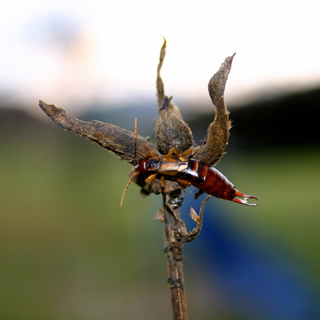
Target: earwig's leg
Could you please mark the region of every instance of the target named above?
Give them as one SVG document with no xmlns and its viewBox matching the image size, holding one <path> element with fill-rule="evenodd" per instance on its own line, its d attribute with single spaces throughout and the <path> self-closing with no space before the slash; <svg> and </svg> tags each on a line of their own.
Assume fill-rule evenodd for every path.
<svg viewBox="0 0 320 320">
<path fill-rule="evenodd" d="M 182 187 L 188 187 L 192 185 L 191 183 L 185 180 L 181 179 L 177 179 L 177 180 Z"/>
<path fill-rule="evenodd" d="M 161 176 L 161 180 L 159 181 L 161 181 L 161 185 L 163 192 L 164 194 L 165 192 L 165 187 L 166 189 L 165 180 L 165 176 Z"/>
<path fill-rule="evenodd" d="M 198 147 L 194 150 L 193 150 L 190 148 L 184 151 L 181 155 L 181 157 L 184 157 L 188 154 L 190 154 L 189 158 L 190 157 L 191 157 L 199 150 L 200 146 Z"/>
<path fill-rule="evenodd" d="M 173 155 L 174 152 L 178 157 L 179 155 L 179 153 L 177 149 L 176 148 L 172 148 L 168 153 L 167 155 L 169 156 Z"/>
<path fill-rule="evenodd" d="M 197 200 L 204 192 L 205 191 L 199 190 L 195 193 L 195 199 Z"/>
<path fill-rule="evenodd" d="M 190 153 L 190 158 L 192 155 L 192 150 L 190 149 L 188 149 L 184 151 L 181 155 L 181 157 L 185 157 L 186 155 Z"/>
<path fill-rule="evenodd" d="M 186 195 L 186 193 L 185 188 L 190 186 L 193 185 L 189 182 L 185 180 L 181 179 L 177 179 L 177 180 L 181 186 L 183 190 L 184 194 L 185 197 Z"/>
<path fill-rule="evenodd" d="M 145 183 L 147 183 L 155 179 L 157 175 L 157 173 L 153 174 L 152 174 L 145 179 Z"/>
<path fill-rule="evenodd" d="M 235 195 L 233 199 L 230 200 L 234 202 L 235 202 L 249 206 L 257 206 L 257 204 L 255 204 L 247 203 L 247 199 L 254 199 L 258 200 L 258 198 L 254 196 L 248 195 L 246 195 L 242 193 L 237 190 L 235 190 Z M 235 197 L 241 197 L 245 199 L 243 200 L 239 199 Z"/>
<path fill-rule="evenodd" d="M 179 158 L 179 156 L 184 157 L 188 154 L 190 154 L 190 158 L 192 156 L 199 150 L 200 146 L 195 149 L 196 150 L 189 149 L 185 150 L 180 156 L 178 150 L 176 148 L 172 148 L 168 153 L 167 155 L 170 156 L 174 154 L 175 153 Z"/>
<path fill-rule="evenodd" d="M 192 156 L 196 153 L 197 153 L 201 146 L 198 146 L 197 148 L 192 151 L 192 155 L 190 156 Z"/>
</svg>

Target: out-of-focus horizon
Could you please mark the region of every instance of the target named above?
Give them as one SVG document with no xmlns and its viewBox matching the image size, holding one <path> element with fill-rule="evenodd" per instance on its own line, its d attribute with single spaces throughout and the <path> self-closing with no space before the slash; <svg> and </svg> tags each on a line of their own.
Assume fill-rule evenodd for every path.
<svg viewBox="0 0 320 320">
<path fill-rule="evenodd" d="M 38 99 L 66 107 L 76 113 L 98 101 L 107 108 L 114 104 L 152 100 L 155 96 L 155 76 L 160 46 L 163 40 L 159 35 L 165 36 L 168 42 L 167 54 L 162 73 L 168 95 L 174 95 L 175 101 L 203 101 L 205 107 L 210 105 L 207 90 L 207 82 L 227 56 L 237 53 L 226 89 L 226 102 L 235 104 L 242 103 L 267 93 L 272 94 L 317 86 L 320 78 L 320 48 L 317 42 L 318 32 L 317 10 L 313 10 L 314 1 L 305 1 L 302 8 L 299 2 L 280 1 L 262 2 L 246 1 L 216 2 L 202 1 L 195 3 L 176 1 L 163 1 L 156 6 L 147 1 L 121 1 L 117 2 L 83 1 L 10 1 L 0 13 L 1 38 L 0 47 L 0 105 L 23 105 L 27 111 L 35 111 Z"/>
<path fill-rule="evenodd" d="M 259 197 L 258 206 L 251 208 L 212 197 L 206 205 L 203 228 L 198 238 L 184 248 L 185 285 L 190 319 L 320 320 L 320 225 L 318 183 L 320 172 L 320 135 L 318 120 L 320 116 L 320 47 L 318 43 L 318 9 L 312 1 L 303 2 L 201 1 L 191 4 L 186 1 L 112 1 L 66 1 L 9 1 L 0 12 L 0 182 L 0 318 L 16 320 L 109 319 L 169 319 L 172 315 L 163 244 L 163 225 L 152 219 L 161 205 L 161 197 L 154 194 L 142 199 L 137 185 L 131 182 L 123 207 L 118 206 L 132 168 L 104 149 L 61 128 L 50 120 L 37 105 L 39 99 L 65 108 L 68 113 L 84 121 L 99 120 L 134 131 L 134 118 L 138 117 L 138 134 L 154 140 L 154 120 L 158 113 L 155 81 L 162 34 L 167 40 L 167 53 L 162 72 L 166 94 L 171 95 L 192 131 L 195 145 L 204 140 L 208 126 L 214 120 L 214 110 L 207 91 L 208 80 L 218 69 L 226 57 L 236 52 L 225 94 L 232 124 L 231 134 L 225 154 L 217 167 L 241 192 Z M 186 191 L 181 212 L 189 231 L 196 226 L 189 216 L 191 206 L 198 212 L 203 198 L 195 201 L 191 186 Z"/>
</svg>

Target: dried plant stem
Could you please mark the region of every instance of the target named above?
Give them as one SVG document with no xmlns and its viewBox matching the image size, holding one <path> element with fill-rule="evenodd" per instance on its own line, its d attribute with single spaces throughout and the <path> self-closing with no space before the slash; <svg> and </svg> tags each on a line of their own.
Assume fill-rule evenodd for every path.
<svg viewBox="0 0 320 320">
<path fill-rule="evenodd" d="M 185 243 L 192 241 L 198 236 L 201 230 L 203 221 L 203 213 L 206 202 L 210 199 L 209 195 L 203 202 L 198 216 L 195 211 L 191 208 L 190 215 L 196 224 L 196 228 L 189 232 L 187 232 L 184 222 L 180 218 L 180 207 L 182 203 L 180 194 L 180 190 L 167 194 L 163 194 L 163 209 L 160 211 L 161 215 L 157 218 L 161 217 L 163 221 L 164 225 L 165 250 L 167 262 L 168 282 L 170 286 L 172 307 L 173 309 L 174 320 L 188 320 L 187 311 L 183 267 L 182 261 L 184 257 L 182 253 L 182 249 Z"/>
<path fill-rule="evenodd" d="M 183 121 L 180 111 L 172 102 L 172 98 L 165 95 L 164 84 L 160 74 L 166 51 L 166 39 L 161 47 L 157 73 L 157 93 L 159 112 L 159 116 L 156 122 L 156 145 L 152 144 L 146 139 L 134 133 L 109 124 L 96 121 L 86 122 L 75 118 L 68 114 L 64 109 L 40 100 L 39 105 L 46 114 L 55 122 L 64 128 L 80 135 L 116 154 L 123 160 L 135 166 L 134 180 L 142 189 L 142 195 L 153 193 L 157 194 L 164 193 L 164 181 L 166 194 L 163 194 L 163 209 L 158 210 L 157 219 L 164 221 L 165 248 L 168 274 L 168 282 L 170 286 L 174 320 L 187 320 L 187 312 L 182 259 L 184 259 L 182 252 L 183 245 L 188 242 L 193 241 L 199 234 L 202 228 L 204 207 L 210 196 L 204 200 L 200 209 L 199 216 L 191 207 L 190 216 L 197 226 L 192 231 L 188 232 L 183 221 L 180 219 L 181 191 L 183 187 L 177 178 L 182 174 L 188 175 L 186 165 L 179 157 L 172 157 L 172 150 L 179 154 L 197 150 L 192 156 L 193 160 L 208 167 L 215 165 L 221 158 L 228 141 L 231 124 L 229 120 L 229 114 L 224 99 L 224 91 L 234 55 L 226 58 L 218 71 L 210 80 L 208 86 L 209 92 L 212 102 L 216 109 L 216 115 L 214 120 L 209 126 L 206 137 L 198 150 L 194 144 L 192 133 L 188 125 Z M 234 187 L 220 172 L 220 182 L 224 181 L 224 190 L 229 186 L 230 191 L 237 192 L 235 195 L 248 198 L 256 198 L 252 196 L 246 196 L 238 191 Z M 211 193 L 211 185 L 201 185 L 197 182 L 192 184 L 200 189 L 196 197 L 209 190 L 212 195 L 220 198 L 221 194 Z M 160 167 L 156 170 L 148 169 L 147 163 L 150 163 L 151 155 Z M 196 178 L 205 178 L 202 173 L 187 163 L 188 169 L 195 170 Z M 208 172 L 204 175 L 214 177 L 217 173 L 212 171 Z M 147 169 L 140 170 L 143 162 Z M 234 195 L 230 199 L 226 197 L 223 199 L 234 201 Z M 237 199 L 237 202 L 253 206 Z M 190 179 L 184 179 L 188 186 Z"/>
<path fill-rule="evenodd" d="M 167 202 L 167 195 L 163 194 L 163 220 L 164 226 L 165 248 L 166 257 L 167 261 L 168 281 L 170 286 L 171 294 L 171 299 L 173 310 L 174 320 L 188 320 L 184 282 L 183 265 L 182 261 L 183 257 L 180 249 L 178 245 L 175 240 L 176 219 L 171 211 L 168 207 Z M 175 250 L 177 254 L 178 252 L 178 256 L 175 255 Z M 177 245 L 177 248 L 174 247 Z"/>
</svg>

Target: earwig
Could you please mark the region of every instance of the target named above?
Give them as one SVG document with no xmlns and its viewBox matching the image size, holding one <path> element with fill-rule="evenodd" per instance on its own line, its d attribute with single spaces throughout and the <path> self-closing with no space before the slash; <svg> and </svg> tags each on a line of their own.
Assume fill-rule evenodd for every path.
<svg viewBox="0 0 320 320">
<path fill-rule="evenodd" d="M 191 157 L 197 152 L 200 147 L 199 147 L 194 150 L 189 149 L 184 151 L 180 156 L 176 148 L 170 150 L 167 155 L 158 156 L 153 154 L 144 155 L 140 153 L 143 157 L 133 169 L 131 177 L 124 191 L 121 201 L 120 206 L 122 206 L 125 194 L 133 178 L 139 174 L 143 174 L 147 172 L 151 173 L 145 180 L 146 183 L 153 181 L 157 176 L 161 176 L 161 187 L 165 193 L 165 176 L 175 176 L 183 189 L 192 185 L 199 189 L 201 193 L 203 192 L 221 199 L 231 201 L 249 206 L 257 206 L 257 204 L 252 204 L 247 202 L 247 199 L 254 199 L 258 200 L 258 198 L 254 196 L 244 194 L 237 190 L 233 184 L 219 171 L 213 167 Z M 135 147 L 136 149 L 137 129 L 137 119 L 135 119 Z M 242 200 L 237 197 L 245 198 Z"/>
</svg>

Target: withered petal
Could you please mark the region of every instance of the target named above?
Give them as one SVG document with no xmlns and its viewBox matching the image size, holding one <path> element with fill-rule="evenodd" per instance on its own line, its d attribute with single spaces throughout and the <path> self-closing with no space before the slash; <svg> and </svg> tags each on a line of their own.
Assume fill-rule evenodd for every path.
<svg viewBox="0 0 320 320">
<path fill-rule="evenodd" d="M 58 107 L 52 104 L 48 104 L 40 99 L 39 105 L 44 112 L 55 122 L 62 127 L 92 141 L 97 144 L 116 154 L 118 156 L 123 160 L 135 166 L 137 160 L 144 158 L 141 154 L 147 155 L 148 153 L 152 153 L 156 155 L 160 154 L 154 145 L 146 139 L 138 135 L 137 138 L 137 153 L 135 153 L 134 133 L 113 125 L 94 120 L 89 122 L 83 121 L 73 117 L 66 112 L 62 107 Z"/>
<path fill-rule="evenodd" d="M 160 52 L 159 61 L 157 69 L 157 74 L 156 85 L 157 91 L 158 105 L 159 109 L 160 109 L 163 103 L 162 102 L 166 95 L 165 96 L 164 84 L 160 74 L 161 73 L 161 69 L 163 64 L 166 53 L 166 40 L 163 36 L 164 41 L 163 45 L 161 48 Z M 170 100 L 169 109 L 170 107 L 170 112 L 174 113 L 178 118 L 182 120 L 182 116 L 180 111 L 178 107 L 174 105 L 175 104 L 171 101 Z"/>
<path fill-rule="evenodd" d="M 213 122 L 209 126 L 205 143 L 194 156 L 194 158 L 203 162 L 211 166 L 216 164 L 222 158 L 225 147 L 228 143 L 229 131 L 231 127 L 231 123 L 229 120 L 229 112 L 227 109 L 224 99 L 224 93 L 227 80 L 235 53 L 234 55 L 227 57 L 216 74 L 210 79 L 208 86 L 210 96 L 213 104 L 216 108 L 216 114 Z"/>
</svg>

